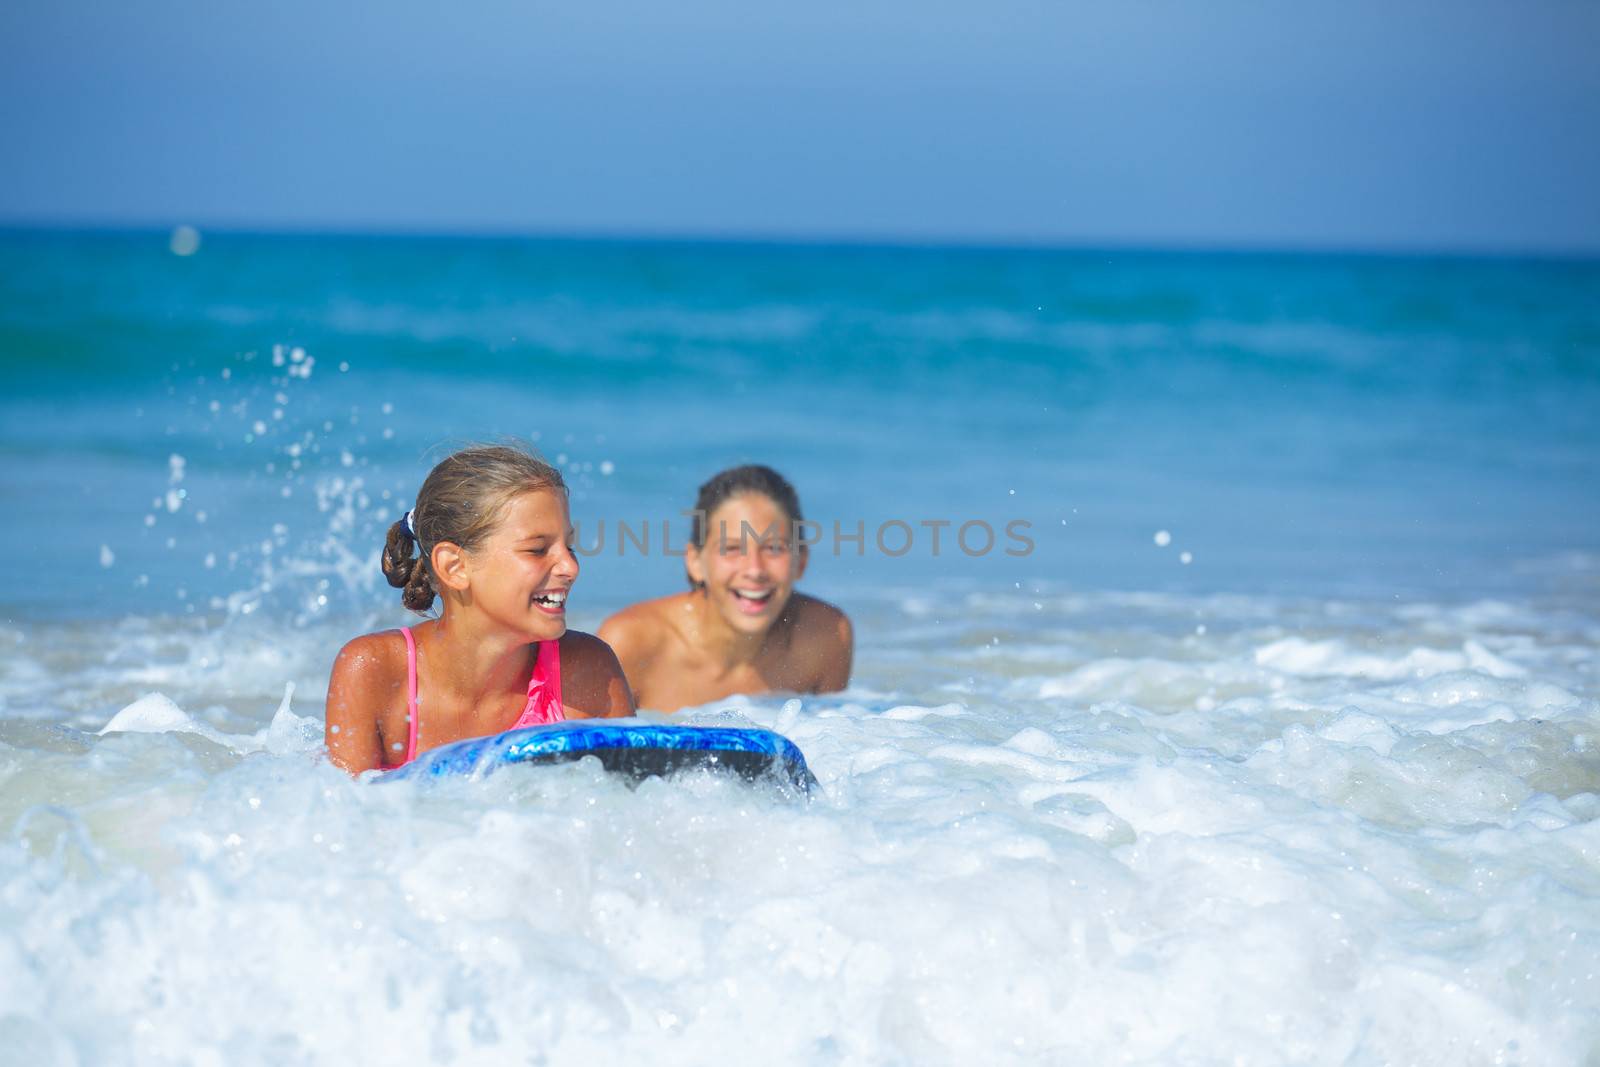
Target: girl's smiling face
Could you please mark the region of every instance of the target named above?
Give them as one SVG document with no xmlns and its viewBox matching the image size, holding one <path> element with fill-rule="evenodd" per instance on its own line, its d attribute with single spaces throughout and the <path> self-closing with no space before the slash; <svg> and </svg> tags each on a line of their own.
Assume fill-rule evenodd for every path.
<svg viewBox="0 0 1600 1067">
<path fill-rule="evenodd" d="M 733 630 L 752 636 L 764 634 L 780 617 L 807 562 L 804 548 L 795 544 L 792 519 L 772 500 L 762 493 L 746 493 L 729 498 L 707 516 L 705 545 L 687 547 L 685 560 L 690 579 L 701 586 L 709 604 Z"/>
<path fill-rule="evenodd" d="M 518 494 L 506 504 L 499 523 L 477 548 L 463 555 L 474 603 L 497 622 L 526 633 L 533 640 L 556 640 L 566 632 L 565 601 L 580 569 L 574 549 L 566 493 L 557 490 L 537 489 Z"/>
</svg>

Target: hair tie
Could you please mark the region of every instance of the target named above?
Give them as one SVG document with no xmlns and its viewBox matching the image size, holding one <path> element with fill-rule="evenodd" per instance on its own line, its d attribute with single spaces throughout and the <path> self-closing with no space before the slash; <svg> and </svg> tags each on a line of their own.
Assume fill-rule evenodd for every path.
<svg viewBox="0 0 1600 1067">
<path fill-rule="evenodd" d="M 412 511 L 408 510 L 403 515 L 399 521 L 405 533 L 414 541 L 418 540 L 415 530 L 412 523 Z"/>
</svg>

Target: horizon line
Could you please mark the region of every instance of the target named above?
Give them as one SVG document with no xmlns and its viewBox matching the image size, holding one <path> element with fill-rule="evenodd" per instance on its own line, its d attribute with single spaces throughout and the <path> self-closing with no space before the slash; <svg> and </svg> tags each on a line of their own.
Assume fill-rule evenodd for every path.
<svg viewBox="0 0 1600 1067">
<path fill-rule="evenodd" d="M 843 232 L 800 233 L 780 230 L 696 229 L 664 227 L 486 227 L 379 224 L 258 223 L 177 221 L 173 222 L 0 218 L 0 234 L 168 235 L 184 225 L 194 229 L 204 238 L 208 233 L 247 238 L 478 241 L 769 247 L 876 250 L 1147 255 L 1195 255 L 1542 261 L 1566 263 L 1600 262 L 1600 247 L 1557 247 L 1467 244 L 1451 246 L 1395 244 L 1389 246 L 1331 241 L 1094 239 L 1054 235 L 1037 236 Z"/>
</svg>

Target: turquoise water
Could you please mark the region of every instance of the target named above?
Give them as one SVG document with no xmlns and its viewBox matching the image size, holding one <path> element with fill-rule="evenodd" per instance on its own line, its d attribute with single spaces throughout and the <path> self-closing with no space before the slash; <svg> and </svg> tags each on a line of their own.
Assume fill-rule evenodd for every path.
<svg viewBox="0 0 1600 1067">
<path fill-rule="evenodd" d="M 1111 1063 L 1580 1064 L 1600 1058 L 1600 658 L 1600 263 L 206 234 L 197 255 L 171 254 L 166 234 L 0 234 L 0 549 L 0 1046 L 28 1064 L 433 1062 Z M 680 589 L 683 516 L 701 479 L 731 462 L 766 461 L 790 474 L 823 534 L 803 584 L 851 612 L 859 642 L 848 692 L 716 701 L 680 721 L 773 728 L 799 743 L 821 785 L 810 804 L 697 776 L 628 789 L 587 765 L 428 789 L 353 783 L 321 758 L 322 702 L 333 652 L 353 634 L 407 620 L 375 566 L 381 536 L 441 449 L 503 434 L 531 440 L 566 471 L 586 559 L 568 610 L 584 630 L 629 600 Z M 951 543 L 982 522 L 997 534 L 987 553 Z M 617 523 L 651 530 L 648 552 L 618 538 Z"/>
<path fill-rule="evenodd" d="M 709 472 L 733 461 L 764 460 L 790 473 L 827 533 L 901 519 L 926 536 L 902 557 L 853 558 L 854 544 L 814 568 L 814 580 L 841 593 L 860 583 L 1048 579 L 1079 587 L 1485 590 L 1519 566 L 1600 545 L 1600 317 L 1600 264 L 1292 256 L 1192 255 L 647 243 L 211 235 L 192 258 L 168 254 L 163 234 L 9 234 L 0 240 L 0 359 L 11 387 L 1 402 L 8 551 L 45 585 L 11 587 L 5 601 L 29 613 L 163 610 L 163 592 L 220 595 L 232 580 L 193 567 L 207 553 L 252 559 L 275 522 L 288 526 L 287 551 L 315 553 L 327 530 L 311 510 L 316 480 L 348 470 L 401 504 L 437 450 L 459 440 L 510 435 L 531 439 L 573 471 L 579 524 L 675 520 Z M 1030 521 L 1035 551 L 1019 564 L 1002 553 L 934 559 L 924 520 Z M 595 561 L 585 582 L 618 596 L 676 578 L 666 560 Z M 150 508 L 168 487 L 170 454 L 186 459 L 183 509 Z M 302 348 L 314 361 L 308 378 L 271 364 L 273 347 Z M 372 509 L 359 509 L 347 547 L 364 553 L 375 530 Z M 1173 552 L 1151 547 L 1158 529 L 1171 530 Z M 99 568 L 101 544 L 113 549 L 115 566 Z"/>
</svg>

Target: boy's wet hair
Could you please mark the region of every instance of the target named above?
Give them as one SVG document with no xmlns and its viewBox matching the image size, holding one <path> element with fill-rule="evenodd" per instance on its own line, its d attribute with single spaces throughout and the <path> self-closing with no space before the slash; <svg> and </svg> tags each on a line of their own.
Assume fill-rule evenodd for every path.
<svg viewBox="0 0 1600 1067">
<path fill-rule="evenodd" d="M 437 593 L 431 566 L 431 551 L 438 543 L 449 542 L 469 551 L 479 545 L 494 529 L 511 500 L 522 493 L 542 489 L 568 491 L 560 472 L 526 448 L 505 444 L 468 446 L 439 461 L 423 482 L 409 516 L 409 530 L 404 519 L 390 526 L 380 560 L 383 572 L 390 585 L 402 589 L 402 604 L 415 612 L 428 611 Z"/>
<path fill-rule="evenodd" d="M 785 512 L 791 527 L 804 520 L 797 491 L 781 474 L 766 465 L 750 464 L 721 471 L 700 486 L 691 523 L 691 541 L 698 548 L 703 548 L 709 535 L 709 516 L 728 499 L 752 493 L 764 495 Z M 690 588 L 700 588 L 690 577 Z"/>
<path fill-rule="evenodd" d="M 696 547 L 703 548 L 708 535 L 708 520 L 711 513 L 731 498 L 750 493 L 758 493 L 767 497 L 785 512 L 791 524 L 803 521 L 799 499 L 796 490 L 783 476 L 773 469 L 764 465 L 753 464 L 727 469 L 715 475 L 700 487 L 691 522 L 691 538 Z"/>
</svg>

